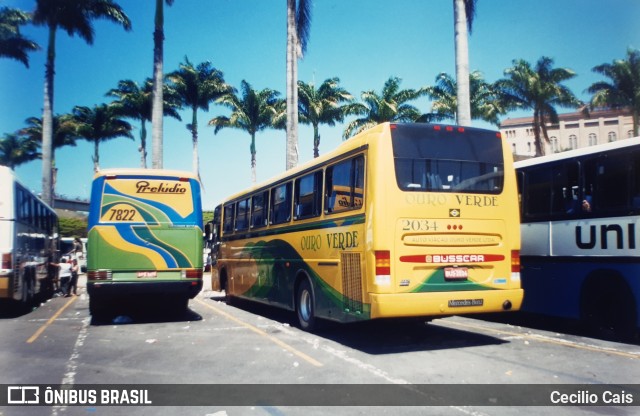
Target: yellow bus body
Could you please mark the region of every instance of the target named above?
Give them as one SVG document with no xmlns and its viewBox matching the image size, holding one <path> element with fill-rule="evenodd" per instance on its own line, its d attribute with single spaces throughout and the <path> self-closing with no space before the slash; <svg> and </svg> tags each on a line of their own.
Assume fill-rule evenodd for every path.
<svg viewBox="0 0 640 416">
<path fill-rule="evenodd" d="M 440 184 L 439 190 L 415 191 L 432 175 L 423 174 L 423 183 L 401 185 L 395 173 L 400 162 L 394 162 L 393 130 L 408 131 L 408 137 L 437 132 L 439 147 L 448 147 L 446 132 L 450 126 L 408 125 L 385 123 L 345 141 L 337 149 L 255 187 L 226 199 L 219 209 L 220 242 L 212 282 L 213 289 L 225 289 L 230 297 L 240 297 L 298 310 L 305 300 L 300 298 L 300 285 L 305 281 L 311 295 L 314 316 L 345 322 L 373 318 L 434 316 L 519 310 L 523 296 L 519 276 L 519 258 L 520 240 L 517 193 L 512 158 L 507 145 L 500 139 L 501 154 L 489 156 L 504 163 L 501 190 L 463 192 L 466 188 L 485 180 L 495 184 L 496 172 L 489 172 L 483 177 L 455 185 L 455 175 L 448 175 L 451 185 Z M 270 197 L 287 184 L 294 190 L 290 217 L 277 223 L 262 220 L 253 227 L 252 200 L 258 196 Z M 299 181 L 316 178 L 322 207 L 312 215 L 296 218 L 297 206 L 295 195 Z M 351 190 L 333 184 L 339 164 L 354 161 L 353 165 L 363 164 L 361 186 L 353 182 Z M 485 130 L 453 127 L 451 146 L 455 146 L 454 135 L 489 135 Z M 309 199 L 309 193 L 299 203 L 304 206 Z"/>
</svg>

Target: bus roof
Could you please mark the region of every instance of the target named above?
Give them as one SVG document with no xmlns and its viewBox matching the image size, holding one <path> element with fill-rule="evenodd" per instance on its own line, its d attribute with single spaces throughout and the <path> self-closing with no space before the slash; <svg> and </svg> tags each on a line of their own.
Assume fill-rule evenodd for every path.
<svg viewBox="0 0 640 416">
<path fill-rule="evenodd" d="M 336 157 L 362 147 L 369 143 L 368 137 L 372 135 L 380 134 L 391 129 L 395 125 L 401 125 L 422 126 L 425 128 L 437 129 L 439 125 L 443 129 L 457 129 L 461 126 L 440 124 L 420 123 L 398 123 L 386 122 L 377 125 L 358 134 L 344 141 L 334 149 L 316 158 L 312 159 L 289 170 L 285 171 L 262 182 L 246 188 L 240 191 L 226 197 L 218 205 L 239 198 L 245 195 L 264 188 L 265 189 L 278 182 L 294 176 L 332 159 Z M 463 130 L 476 131 L 481 131 L 497 133 L 497 131 L 482 129 L 478 128 L 464 127 Z"/>
<path fill-rule="evenodd" d="M 200 181 L 197 175 L 192 172 L 187 171 L 160 169 L 127 168 L 113 168 L 111 169 L 103 169 L 95 173 L 94 179 L 104 176 L 113 176 L 128 175 L 146 177 L 154 177 L 167 176 L 184 177 Z"/>
<path fill-rule="evenodd" d="M 14 182 L 18 184 L 39 200 L 48 210 L 55 213 L 54 209 L 41 199 L 39 195 L 35 192 L 31 190 L 22 182 L 15 172 L 15 171 L 8 167 L 0 164 L 0 183 L 2 186 L 3 192 L 9 192 L 13 193 L 13 187 L 7 190 L 3 188 L 4 186 L 9 185 L 8 181 Z"/>
<path fill-rule="evenodd" d="M 622 139 L 617 141 L 604 144 L 590 146 L 586 147 L 538 157 L 534 157 L 529 159 L 518 161 L 513 164 L 516 169 L 540 164 L 588 155 L 606 151 L 640 145 L 640 137 L 633 137 L 635 138 Z"/>
<path fill-rule="evenodd" d="M 380 133 L 389 128 L 390 123 L 386 122 L 378 125 L 372 128 L 358 134 L 344 141 L 332 150 L 316 158 L 314 158 L 291 169 L 287 170 L 264 181 L 248 187 L 224 198 L 221 203 L 238 198 L 245 194 L 270 186 L 275 183 L 306 170 L 340 155 L 361 147 L 366 144 L 365 136 L 372 134 Z"/>
</svg>

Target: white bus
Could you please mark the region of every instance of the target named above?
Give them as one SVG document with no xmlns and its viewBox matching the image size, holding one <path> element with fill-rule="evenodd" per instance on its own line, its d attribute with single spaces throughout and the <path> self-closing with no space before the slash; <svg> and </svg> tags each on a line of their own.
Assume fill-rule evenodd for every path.
<svg viewBox="0 0 640 416">
<path fill-rule="evenodd" d="M 521 245 L 522 285 L 525 292 L 522 310 L 551 316 L 581 320 L 595 335 L 609 338 L 628 339 L 637 336 L 640 319 L 640 173 L 640 138 L 630 138 L 614 142 L 522 161 L 516 163 L 521 202 Z"/>
<path fill-rule="evenodd" d="M 13 301 L 29 305 L 37 295 L 50 296 L 53 292 L 54 279 L 57 275 L 57 268 L 48 267 L 50 262 L 57 262 L 59 250 L 58 218 L 54 210 L 42 201 L 19 182 L 12 170 L 4 166 L 0 166 L 0 187 L 2 194 L 0 198 L 0 302 Z"/>
</svg>

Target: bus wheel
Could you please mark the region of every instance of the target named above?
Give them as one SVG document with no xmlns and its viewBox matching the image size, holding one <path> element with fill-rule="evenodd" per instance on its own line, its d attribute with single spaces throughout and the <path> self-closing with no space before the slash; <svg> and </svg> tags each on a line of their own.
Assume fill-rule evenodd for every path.
<svg viewBox="0 0 640 416">
<path fill-rule="evenodd" d="M 310 284 L 305 278 L 299 285 L 297 293 L 297 303 L 296 307 L 299 324 L 301 329 L 309 332 L 313 331 L 316 325 L 315 311 L 315 307 L 313 295 Z"/>
<path fill-rule="evenodd" d="M 637 332 L 636 313 L 636 306 L 630 290 L 625 282 L 619 278 L 611 277 L 605 281 L 601 279 L 594 280 L 587 282 L 583 295 L 581 312 L 582 320 L 591 334 L 599 338 L 628 341 L 633 340 Z"/>
</svg>

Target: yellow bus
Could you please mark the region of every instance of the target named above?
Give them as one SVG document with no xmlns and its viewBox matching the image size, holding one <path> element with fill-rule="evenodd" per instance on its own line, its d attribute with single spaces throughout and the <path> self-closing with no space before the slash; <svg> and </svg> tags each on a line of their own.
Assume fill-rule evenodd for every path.
<svg viewBox="0 0 640 416">
<path fill-rule="evenodd" d="M 212 277 L 213 290 L 225 290 L 228 300 L 238 297 L 279 306 L 296 312 L 301 329 L 313 330 L 317 317 L 343 322 L 392 317 L 428 317 L 519 310 L 522 300 L 519 260 L 520 239 L 517 191 L 512 158 L 508 147 L 498 132 L 465 127 L 424 124 L 402 124 L 384 123 L 342 143 L 337 149 L 255 187 L 229 197 L 216 208 L 213 226 L 215 267 Z"/>
</svg>

